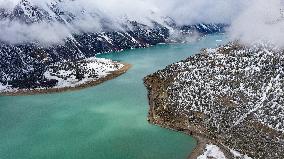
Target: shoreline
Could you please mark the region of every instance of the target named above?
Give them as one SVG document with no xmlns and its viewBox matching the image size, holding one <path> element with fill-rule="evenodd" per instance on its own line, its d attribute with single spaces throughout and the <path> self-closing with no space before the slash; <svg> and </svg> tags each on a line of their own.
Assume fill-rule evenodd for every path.
<svg viewBox="0 0 284 159">
<path fill-rule="evenodd" d="M 187 158 L 185 159 L 198 159 L 196 158 L 203 154 L 207 144 L 213 144 L 219 147 L 220 149 L 224 154 L 227 159 L 234 159 L 234 157 L 233 155 L 228 148 L 219 143 L 218 141 L 210 139 L 207 136 L 206 138 L 206 134 L 199 133 L 197 128 L 187 129 L 182 128 L 178 126 L 169 125 L 166 123 L 160 122 L 150 117 L 149 116 L 148 121 L 149 123 L 154 125 L 160 127 L 173 131 L 180 133 L 182 133 L 192 137 L 197 141 L 197 145 L 196 146 L 192 151 L 193 152 L 189 153 Z"/>
<path fill-rule="evenodd" d="M 72 87 L 54 88 L 39 89 L 25 90 L 21 90 L 9 92 L 4 92 L 0 93 L 0 96 L 21 96 L 30 95 L 45 94 L 49 94 L 65 92 L 72 91 L 81 90 L 87 88 L 96 86 L 103 83 L 104 82 L 111 80 L 127 72 L 132 66 L 131 64 L 125 63 L 120 63 L 124 65 L 121 69 L 114 71 L 109 72 L 109 74 L 104 77 L 100 78 L 96 80 L 89 81 L 85 83 Z"/>
<path fill-rule="evenodd" d="M 227 159 L 235 159 L 231 151 L 215 138 L 210 136 L 210 134 L 206 134 L 207 130 L 199 126 L 192 124 L 190 124 L 187 120 L 182 117 L 173 119 L 167 107 L 168 106 L 166 102 L 167 100 L 167 95 L 162 92 L 166 92 L 165 84 L 166 86 L 168 81 L 162 80 L 154 75 L 144 78 L 144 84 L 148 91 L 148 102 L 149 106 L 148 117 L 148 122 L 154 125 L 177 132 L 186 134 L 196 139 L 197 143 L 196 147 L 189 153 L 187 159 L 195 159 L 204 153 L 205 147 L 206 149 L 207 144 L 213 144 L 219 147 L 222 152 L 223 152 Z"/>
</svg>

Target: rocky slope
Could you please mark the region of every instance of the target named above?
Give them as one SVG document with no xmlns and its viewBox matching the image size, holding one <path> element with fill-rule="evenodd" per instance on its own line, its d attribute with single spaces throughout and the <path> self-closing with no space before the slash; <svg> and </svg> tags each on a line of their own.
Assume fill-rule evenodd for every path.
<svg viewBox="0 0 284 159">
<path fill-rule="evenodd" d="M 149 102 L 150 106 L 149 117 L 150 122 L 159 125 L 181 131 L 185 131 L 200 136 L 207 138 L 218 145 L 224 146 L 235 150 L 254 158 L 262 158 L 281 159 L 284 155 L 284 97 L 283 93 L 284 83 L 284 60 L 283 51 L 268 44 L 258 44 L 249 47 L 241 45 L 236 42 L 214 49 L 207 49 L 185 60 L 171 65 L 145 78 L 145 84 L 149 92 Z"/>
<path fill-rule="evenodd" d="M 180 42 L 186 40 L 182 38 L 171 38 L 172 33 L 182 35 L 177 37 L 185 37 L 195 32 L 204 34 L 220 32 L 224 31 L 225 25 L 203 24 L 188 26 L 177 26 L 173 20 L 166 17 L 162 23 L 153 20 L 150 25 L 146 25 L 133 21 L 126 21 L 122 24 L 118 24 L 120 29 L 113 29 L 110 20 L 102 16 L 99 11 L 89 12 L 83 8 L 76 12 L 62 7 L 65 1 L 57 0 L 52 0 L 42 6 L 37 5 L 31 0 L 20 0 L 18 4 L 13 8 L 7 9 L 0 7 L 0 21 L 1 27 L 15 23 L 29 27 L 39 24 L 44 24 L 54 26 L 63 26 L 74 31 L 79 20 L 90 17 L 99 21 L 101 25 L 100 31 L 93 32 L 89 31 L 77 30 L 71 33 L 59 43 L 55 43 L 47 45 L 38 40 L 16 42 L 12 42 L 5 39 L 0 40 L 0 83 L 9 85 L 14 88 L 26 89 L 30 88 L 47 87 L 52 87 L 57 84 L 44 77 L 44 72 L 53 64 L 67 61 L 72 62 L 95 56 L 98 53 L 102 53 L 114 51 L 119 51 L 127 49 L 146 47 L 160 43 L 178 41 Z"/>
</svg>

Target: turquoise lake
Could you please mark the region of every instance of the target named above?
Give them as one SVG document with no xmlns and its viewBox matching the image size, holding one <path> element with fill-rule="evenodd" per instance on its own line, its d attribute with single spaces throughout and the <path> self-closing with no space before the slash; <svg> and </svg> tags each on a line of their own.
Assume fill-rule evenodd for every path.
<svg viewBox="0 0 284 159">
<path fill-rule="evenodd" d="M 106 82 L 98 86 L 77 91 L 54 94 L 29 96 L 7 97 L 0 97 L 0 159 L 185 159 L 195 147 L 197 143 L 195 139 L 189 136 L 176 132 L 150 125 L 147 121 L 148 104 L 147 93 L 142 80 L 145 76 L 165 67 L 170 64 L 179 61 L 199 52 L 201 48 L 215 47 L 228 41 L 226 35 L 221 34 L 207 36 L 196 42 L 187 44 L 158 45 L 150 48 L 130 50 L 122 52 L 98 55 L 98 57 L 107 58 L 132 64 L 133 66 L 127 73 L 115 79 Z"/>
</svg>

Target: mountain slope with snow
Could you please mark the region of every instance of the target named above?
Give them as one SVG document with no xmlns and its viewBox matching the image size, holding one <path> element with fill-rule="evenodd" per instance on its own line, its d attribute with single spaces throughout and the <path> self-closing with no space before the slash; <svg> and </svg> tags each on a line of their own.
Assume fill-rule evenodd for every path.
<svg viewBox="0 0 284 159">
<path fill-rule="evenodd" d="M 145 78 L 145 83 L 149 91 L 150 109 L 149 118 L 152 123 L 169 126 L 181 130 L 188 130 L 206 137 L 240 152 L 254 158 L 282 158 L 279 156 L 284 156 L 284 115 L 284 98 L 283 94 L 284 82 L 284 65 L 283 50 L 277 48 L 272 45 L 266 44 L 257 44 L 253 46 L 244 46 L 237 43 L 232 43 L 215 49 L 207 49 L 185 60 L 171 65 Z"/>
</svg>

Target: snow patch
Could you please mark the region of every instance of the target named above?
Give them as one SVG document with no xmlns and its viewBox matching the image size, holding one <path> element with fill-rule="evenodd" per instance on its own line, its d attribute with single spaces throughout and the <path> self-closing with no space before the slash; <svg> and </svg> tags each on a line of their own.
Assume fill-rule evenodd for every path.
<svg viewBox="0 0 284 159">
<path fill-rule="evenodd" d="M 244 155 L 239 152 L 232 149 L 230 149 L 230 151 L 234 156 L 234 157 L 242 159 L 251 159 L 253 158 L 246 156 L 248 155 Z"/>
<path fill-rule="evenodd" d="M 0 91 L 5 90 L 7 89 L 7 85 L 2 85 L 4 84 L 0 83 Z"/>
<path fill-rule="evenodd" d="M 204 151 L 203 155 L 199 156 L 197 159 L 207 159 L 211 158 L 218 159 L 226 159 L 225 155 L 224 154 L 220 149 L 218 146 L 211 144 L 207 144 L 205 149 L 205 153 Z"/>
<path fill-rule="evenodd" d="M 1 83 L 0 84 L 0 93 L 7 92 L 11 92 L 17 90 L 15 88 L 11 88 L 11 86 L 7 84 L 5 85 Z"/>
</svg>

